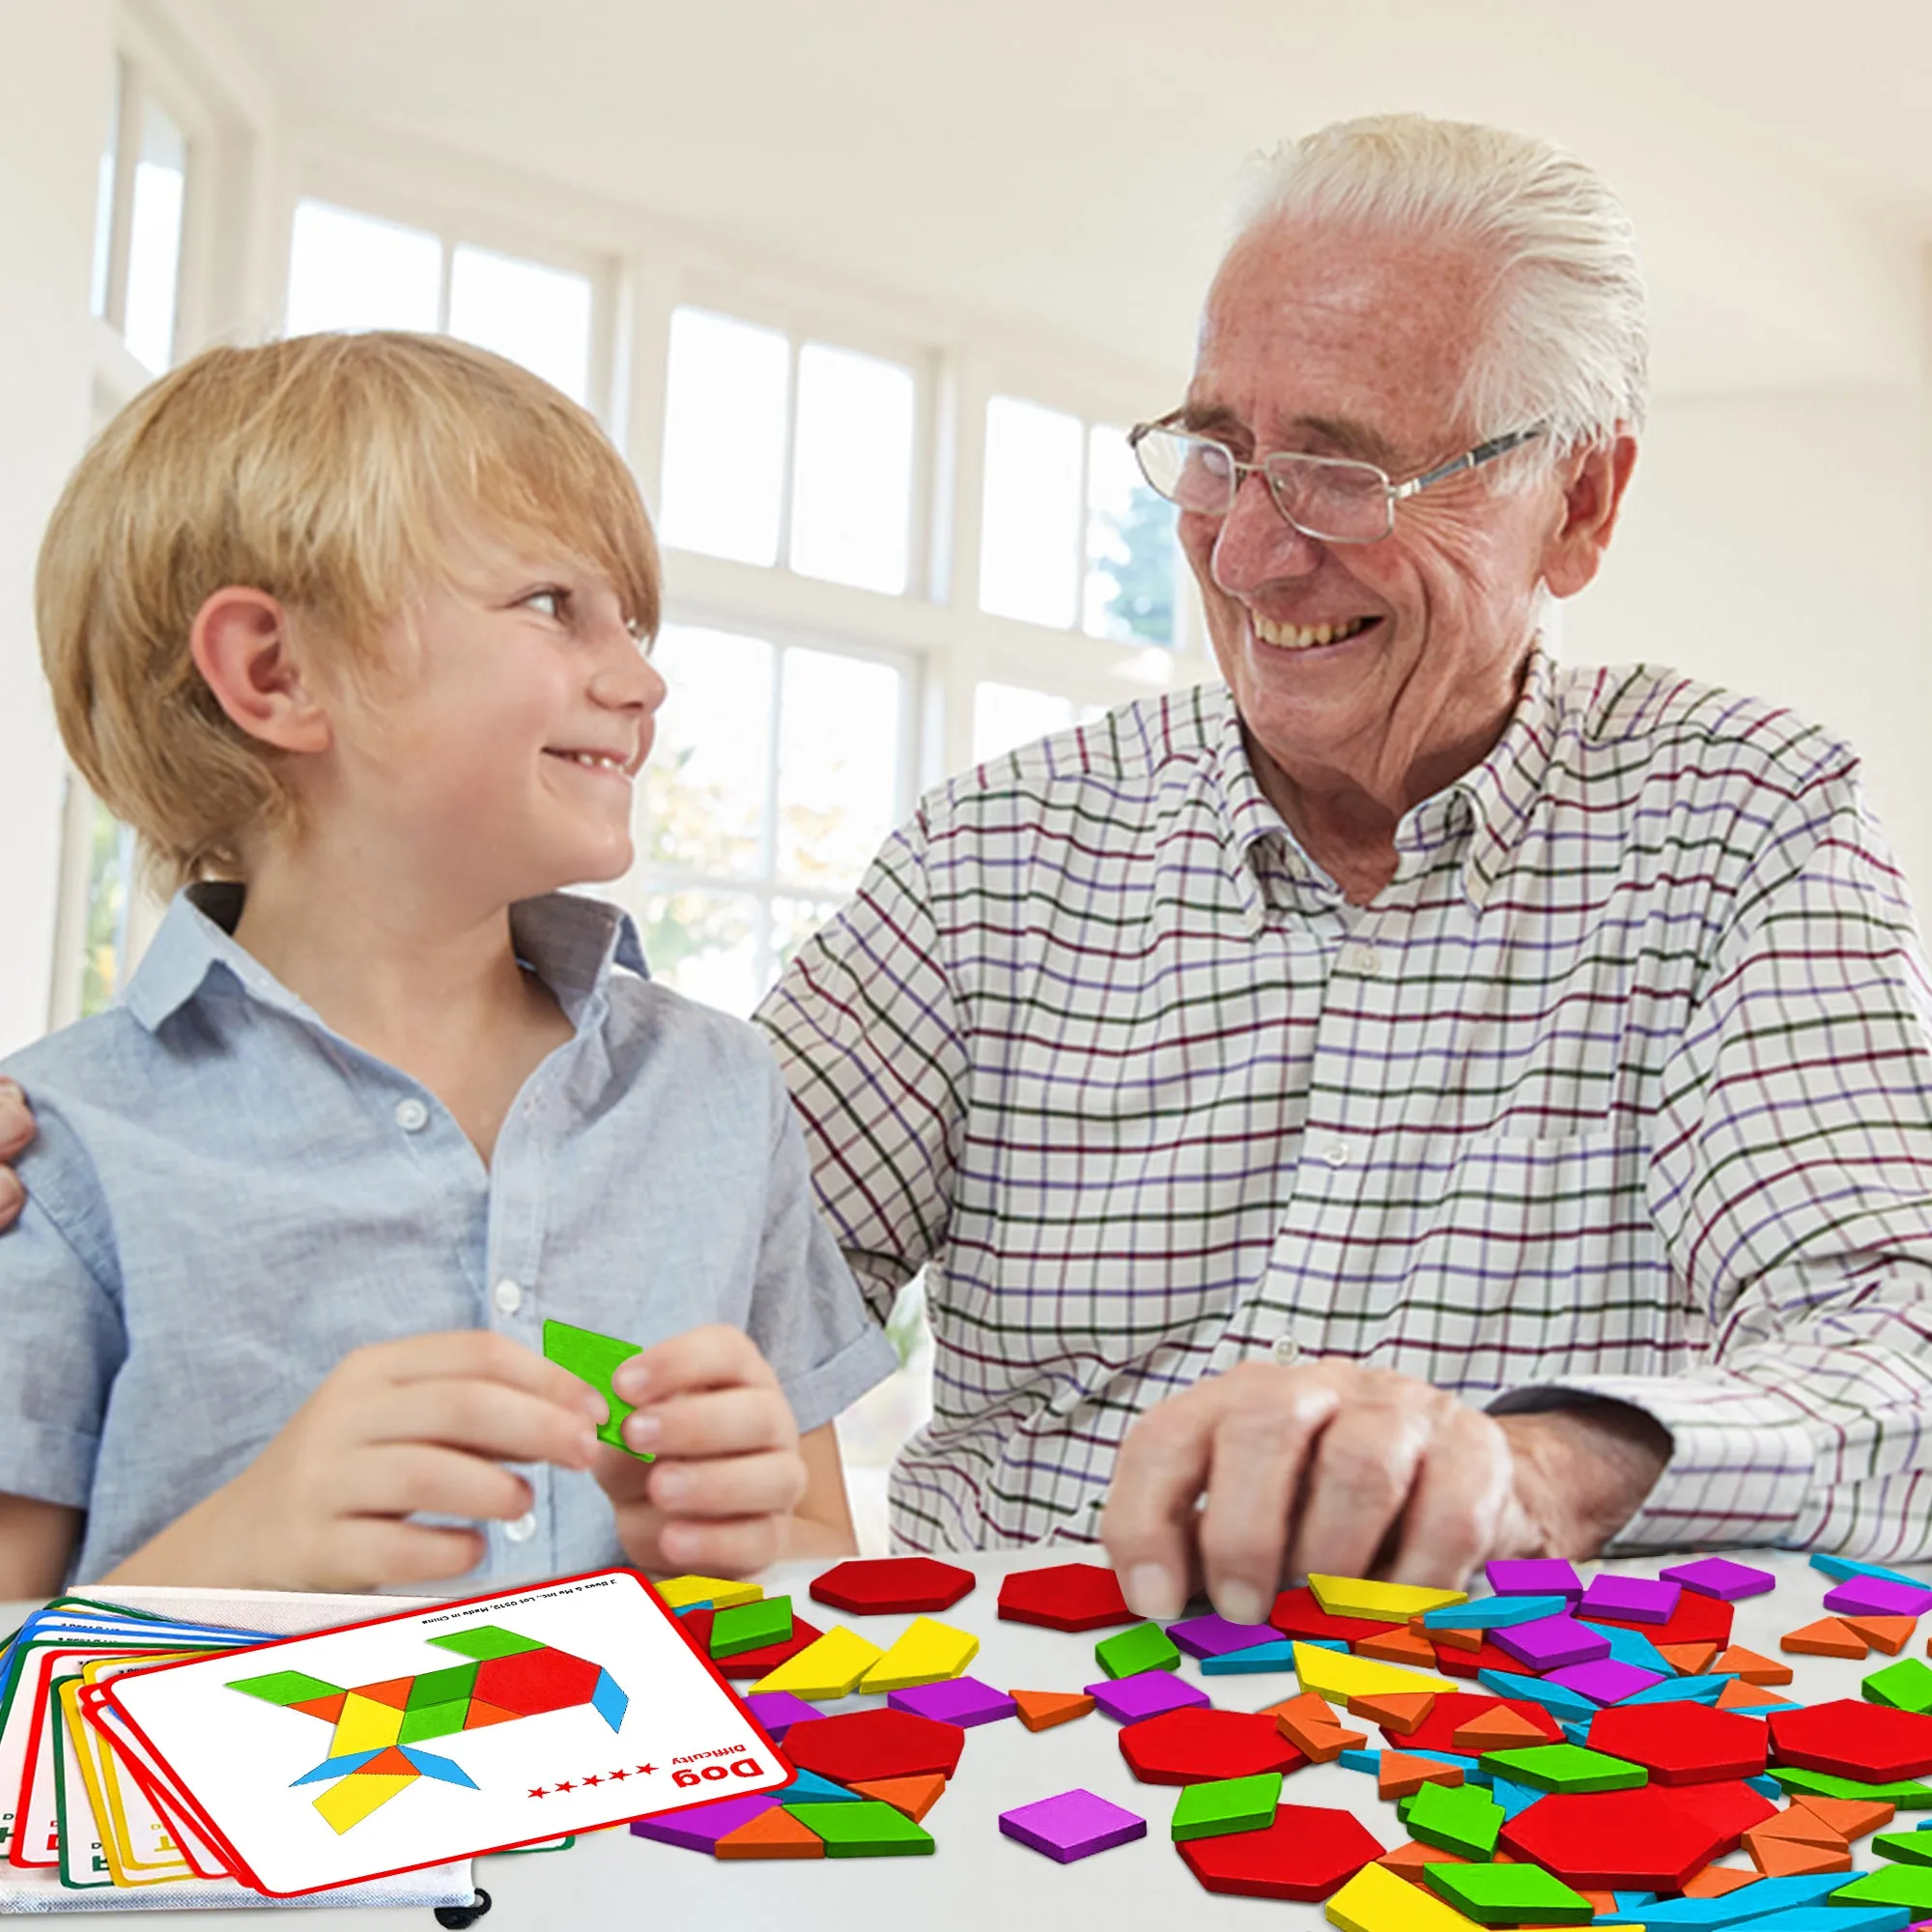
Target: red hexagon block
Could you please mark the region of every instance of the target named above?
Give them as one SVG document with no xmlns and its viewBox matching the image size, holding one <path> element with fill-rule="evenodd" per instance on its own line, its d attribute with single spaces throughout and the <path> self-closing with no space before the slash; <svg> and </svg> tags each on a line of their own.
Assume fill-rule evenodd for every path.
<svg viewBox="0 0 1932 1932">
<path fill-rule="evenodd" d="M 1932 1772 L 1932 1717 L 1880 1706 L 1854 1699 L 1839 1699 L 1818 1705 L 1769 1714 L 1772 1747 L 1776 1762 L 1873 1783 L 1918 1777 Z"/>
<path fill-rule="evenodd" d="M 1670 1618 L 1662 1625 L 1605 1616 L 1591 1616 L 1585 1621 L 1638 1632 L 1657 1646 L 1704 1642 L 1729 1644 L 1734 1615 L 1733 1604 L 1684 1589 Z"/>
<path fill-rule="evenodd" d="M 1678 1890 L 1692 1874 L 1727 1850 L 1725 1830 L 1683 1803 L 1683 1794 L 1665 1787 L 1650 1787 L 1594 1794 L 1549 1794 L 1503 1825 L 1499 1842 L 1511 1855 L 1535 1861 L 1578 1889 Z"/>
<path fill-rule="evenodd" d="M 1588 1740 L 1593 1748 L 1646 1767 L 1654 1781 L 1676 1786 L 1758 1776 L 1764 1772 L 1770 1734 L 1761 1720 L 1690 1702 L 1605 1708 L 1593 1719 Z"/>
<path fill-rule="evenodd" d="M 1177 1848 L 1203 1887 L 1213 1892 L 1307 1902 L 1323 1900 L 1385 1850 L 1350 1812 L 1342 1810 L 1293 1805 L 1279 1806 L 1274 1822 L 1264 1830 L 1179 1842 Z"/>
<path fill-rule="evenodd" d="M 1179 1785 L 1294 1770 L 1307 1761 L 1301 1751 L 1281 1733 L 1272 1718 L 1257 1713 L 1240 1713 L 1192 1706 L 1170 1711 L 1122 1727 L 1118 1734 L 1121 1751 L 1138 1779 L 1151 1783 Z"/>
<path fill-rule="evenodd" d="M 970 1571 L 924 1556 L 902 1558 L 856 1559 L 838 1563 L 816 1578 L 810 1586 L 810 1598 L 854 1615 L 935 1612 L 947 1608 L 973 1589 L 977 1580 Z"/>
<path fill-rule="evenodd" d="M 1067 1632 L 1076 1632 L 1136 1624 L 1142 1620 L 1124 1604 L 1117 1575 L 1111 1568 L 1077 1562 L 1009 1574 L 1002 1585 L 997 1605 L 999 1618 Z"/>
<path fill-rule="evenodd" d="M 963 1749 L 964 1730 L 957 1726 L 889 1707 L 852 1712 L 795 1723 L 785 1733 L 784 1753 L 796 1767 L 843 1784 L 937 1774 L 950 1778 Z"/>
</svg>

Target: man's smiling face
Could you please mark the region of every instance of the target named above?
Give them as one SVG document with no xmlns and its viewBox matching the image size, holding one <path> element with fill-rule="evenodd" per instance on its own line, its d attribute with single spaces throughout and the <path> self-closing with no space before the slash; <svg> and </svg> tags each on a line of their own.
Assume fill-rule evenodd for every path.
<svg viewBox="0 0 1932 1932">
<path fill-rule="evenodd" d="M 1506 718 L 1533 623 L 1546 551 L 1564 519 L 1563 490 L 1553 477 L 1511 493 L 1486 469 L 1445 479 L 1396 506 L 1394 533 L 1374 544 L 1327 545 L 1303 537 L 1279 515 L 1261 477 L 1248 476 L 1225 519 L 1181 515 L 1180 537 L 1201 587 L 1216 655 L 1257 748 L 1297 786 L 1356 786 L 1400 809 L 1437 788 L 1483 755 Z M 1493 271 L 1465 243 L 1379 233 L 1318 231 L 1277 222 L 1243 237 L 1223 265 L 1208 297 L 1183 422 L 1251 461 L 1280 449 L 1368 460 L 1400 481 L 1460 455 L 1480 440 L 1529 425 L 1458 421 L 1455 405 L 1489 313 Z"/>
</svg>

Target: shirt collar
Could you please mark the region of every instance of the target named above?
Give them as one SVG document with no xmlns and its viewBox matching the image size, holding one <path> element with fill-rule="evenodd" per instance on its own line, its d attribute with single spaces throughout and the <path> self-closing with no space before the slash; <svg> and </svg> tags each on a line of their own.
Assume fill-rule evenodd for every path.
<svg viewBox="0 0 1932 1932">
<path fill-rule="evenodd" d="M 265 1006 L 315 1022 L 318 1016 L 233 939 L 246 890 L 235 882 L 202 882 L 185 887 L 172 901 L 126 990 L 125 1004 L 131 1016 L 152 1034 L 218 977 Z M 577 1032 L 599 1022 L 608 1007 L 608 981 L 616 966 L 649 978 L 635 926 L 629 916 L 606 900 L 557 892 L 512 905 L 509 913 L 515 952 L 549 986 Z"/>
</svg>

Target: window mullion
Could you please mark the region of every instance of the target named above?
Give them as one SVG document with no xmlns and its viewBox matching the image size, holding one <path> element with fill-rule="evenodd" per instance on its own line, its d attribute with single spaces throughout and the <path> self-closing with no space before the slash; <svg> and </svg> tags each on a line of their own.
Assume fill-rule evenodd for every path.
<svg viewBox="0 0 1932 1932">
<path fill-rule="evenodd" d="M 144 89 L 138 69 L 124 56 L 120 62 L 119 116 L 110 229 L 110 249 L 104 317 L 118 332 L 125 334 L 131 241 L 134 185 L 142 139 L 142 115 Z"/>
</svg>

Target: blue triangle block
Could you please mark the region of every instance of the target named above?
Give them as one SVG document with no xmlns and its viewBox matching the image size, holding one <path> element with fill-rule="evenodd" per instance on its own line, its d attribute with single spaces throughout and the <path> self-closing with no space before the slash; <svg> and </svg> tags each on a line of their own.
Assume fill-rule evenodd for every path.
<svg viewBox="0 0 1932 1932">
<path fill-rule="evenodd" d="M 1339 1763 L 1348 1770 L 1374 1775 L 1378 1774 L 1380 1751 L 1372 1749 L 1345 1748 L 1340 1754 Z"/>
<path fill-rule="evenodd" d="M 1606 1640 L 1610 1645 L 1609 1656 L 1612 1661 L 1654 1671 L 1667 1678 L 1677 1675 L 1675 1667 L 1658 1651 L 1652 1640 L 1639 1632 L 1579 1619 L 1593 1632 Z"/>
<path fill-rule="evenodd" d="M 1758 1775 L 1743 1780 L 1755 1792 L 1772 1801 L 1781 1803 L 1785 1796 L 1784 1789 L 1767 1775 Z"/>
<path fill-rule="evenodd" d="M 1279 1642 L 1267 1642 L 1218 1656 L 1201 1659 L 1199 1667 L 1203 1675 L 1236 1674 L 1293 1669 L 1293 1642 L 1284 1640 Z"/>
<path fill-rule="evenodd" d="M 398 1747 L 403 1756 L 424 1776 L 442 1781 L 473 1789 L 479 1788 L 465 1771 L 453 1760 L 411 1747 Z"/>
<path fill-rule="evenodd" d="M 1568 1609 L 1571 1600 L 1561 1597 L 1497 1596 L 1461 1605 L 1442 1606 L 1423 1613 L 1424 1629 L 1492 1629 L 1507 1627 L 1562 1613 Z"/>
<path fill-rule="evenodd" d="M 1858 1577 L 1870 1577 L 1897 1582 L 1921 1590 L 1926 1586 L 1923 1576 L 1915 1577 L 1884 1567 L 1822 1553 L 1813 1553 L 1809 1559 L 1809 1566 L 1839 1581 Z"/>
<path fill-rule="evenodd" d="M 356 1753 L 352 1753 L 327 1760 L 292 1782 L 296 1785 L 335 1778 L 349 1775 L 380 1755 L 383 1747 Z"/>
<path fill-rule="evenodd" d="M 1657 1902 L 1659 1893 L 1648 1890 L 1616 1891 L 1612 1894 L 1618 1912 L 1633 1912 Z"/>
<path fill-rule="evenodd" d="M 796 1781 L 776 1794 L 784 1804 L 837 1802 L 862 1803 L 857 1793 L 809 1771 L 802 1770 L 797 1773 Z"/>
<path fill-rule="evenodd" d="M 1478 1675 L 1482 1687 L 1499 1697 L 1538 1703 L 1561 1719 L 1590 1719 L 1601 1707 L 1593 1700 L 1564 1688 L 1527 1675 L 1484 1668 Z"/>
<path fill-rule="evenodd" d="M 1501 1777 L 1494 1777 L 1491 1786 L 1492 1800 L 1503 1809 L 1506 1820 L 1515 1818 L 1545 1795 L 1541 1790 L 1520 1785 Z"/>
</svg>

